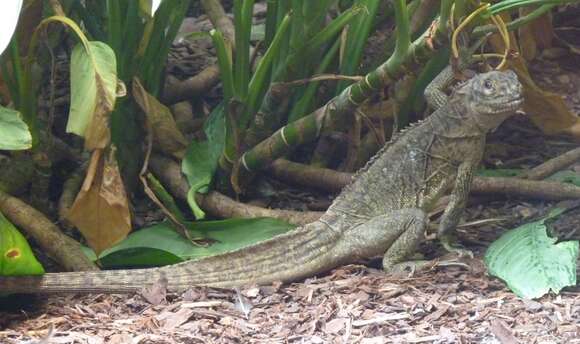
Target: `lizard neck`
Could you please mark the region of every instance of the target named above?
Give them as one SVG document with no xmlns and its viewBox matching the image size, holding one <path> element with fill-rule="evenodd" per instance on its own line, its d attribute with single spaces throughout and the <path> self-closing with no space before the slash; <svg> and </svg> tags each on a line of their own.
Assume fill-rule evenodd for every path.
<svg viewBox="0 0 580 344">
<path fill-rule="evenodd" d="M 475 120 L 476 116 L 472 116 L 469 112 L 471 109 L 460 100 L 450 102 L 434 112 L 429 118 L 432 118 L 433 129 L 433 133 L 441 137 L 454 138 L 461 138 L 485 136 L 491 129 L 484 126 Z"/>
</svg>

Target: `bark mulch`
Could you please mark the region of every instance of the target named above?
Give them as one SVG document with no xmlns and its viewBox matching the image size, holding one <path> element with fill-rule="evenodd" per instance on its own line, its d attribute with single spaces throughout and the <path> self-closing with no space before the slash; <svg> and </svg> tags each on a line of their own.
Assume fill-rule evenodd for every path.
<svg viewBox="0 0 580 344">
<path fill-rule="evenodd" d="M 196 287 L 179 296 L 171 295 L 160 304 L 152 305 L 139 295 L 128 296 L 116 295 L 50 296 L 33 312 L 0 313 L 0 343 L 88 343 L 93 344 L 152 343 L 459 343 L 580 343 L 580 292 L 567 290 L 560 295 L 548 295 L 537 301 L 519 299 L 505 288 L 500 281 L 486 276 L 481 259 L 469 261 L 471 268 L 452 266 L 418 274 L 414 277 L 394 279 L 376 269 L 353 265 L 337 269 L 327 276 L 307 280 L 303 283 L 246 288 L 238 291 Z"/>
</svg>

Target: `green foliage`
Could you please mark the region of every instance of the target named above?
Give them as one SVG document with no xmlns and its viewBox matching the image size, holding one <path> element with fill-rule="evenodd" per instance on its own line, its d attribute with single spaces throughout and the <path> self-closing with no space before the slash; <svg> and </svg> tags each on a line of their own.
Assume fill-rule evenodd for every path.
<svg viewBox="0 0 580 344">
<path fill-rule="evenodd" d="M 32 144 L 32 138 L 27 125 L 22 119 L 21 115 L 18 111 L 0 106 L 0 150 L 22 150 L 31 148 Z"/>
<path fill-rule="evenodd" d="M 171 264 L 191 259 L 197 259 L 235 250 L 273 237 L 286 232 L 295 227 L 282 221 L 268 218 L 258 218 L 254 219 L 233 219 L 217 221 L 202 221 L 188 224 L 192 238 L 204 238 L 211 243 L 206 246 L 195 246 L 176 232 L 168 222 L 161 223 L 140 230 L 130 235 L 121 243 L 101 253 L 99 261 L 103 267 L 110 268 L 128 266 L 134 267 L 153 266 Z"/>
<path fill-rule="evenodd" d="M 565 209 L 554 208 L 544 219 L 523 225 L 504 234 L 489 247 L 485 256 L 485 263 L 490 273 L 504 280 L 510 289 L 519 296 L 525 298 L 538 298 L 550 291 L 557 293 L 564 287 L 576 285 L 576 267 L 579 245 L 578 241 L 571 241 L 556 243 L 557 239 L 547 236 L 545 222 L 560 215 Z"/>
<path fill-rule="evenodd" d="M 343 45 L 343 55 L 340 60 L 339 73 L 343 75 L 350 75 L 361 74 L 359 70 L 360 62 L 363 54 L 364 48 L 370 33 L 375 24 L 375 20 L 380 2 L 379 0 L 356 0 L 355 4 L 365 9 L 357 14 L 356 18 L 348 27 L 346 31 L 346 39 Z M 344 81 L 338 83 L 336 94 L 340 94 L 349 84 Z"/>
<path fill-rule="evenodd" d="M 105 43 L 92 41 L 85 45 L 79 44 L 73 49 L 71 57 L 71 97 L 70 112 L 67 127 L 67 132 L 74 133 L 79 136 L 85 137 L 88 128 L 92 121 L 96 111 L 101 111 L 104 102 L 109 102 L 113 99 L 113 104 L 108 104 L 111 108 L 114 104 L 114 99 L 116 98 L 117 78 L 117 70 L 115 54 L 111 48 Z"/>
<path fill-rule="evenodd" d="M 163 72 L 167 55 L 189 6 L 190 0 L 179 0 L 163 1 L 152 18 L 149 6 L 141 7 L 139 1 L 129 0 L 75 1 L 72 5 L 71 16 L 78 16 L 85 26 L 88 36 L 104 42 L 110 46 L 114 52 L 117 62 L 117 76 L 128 86 L 134 77 L 138 77 L 147 91 L 154 96 L 158 96 L 164 80 Z M 129 189 L 133 189 L 136 185 L 137 176 L 141 163 L 142 150 L 140 149 L 144 136 L 139 119 L 137 107 L 132 100 L 119 101 L 111 116 L 111 139 L 118 149 L 118 160 Z"/>
<path fill-rule="evenodd" d="M 560 182 L 563 183 L 567 183 L 575 185 L 580 187 L 580 173 L 567 170 L 569 171 L 560 171 L 547 178 L 547 180 Z"/>
<path fill-rule="evenodd" d="M 44 270 L 42 266 L 36 259 L 26 240 L 14 226 L 14 225 L 7 220 L 1 212 L 0 214 L 0 275 L 4 276 L 19 275 L 36 275 L 43 274 Z"/>
<path fill-rule="evenodd" d="M 214 174 L 217 168 L 219 158 L 222 152 L 225 141 L 225 131 L 224 108 L 222 104 L 213 110 L 205 124 L 204 130 L 208 141 L 200 141 L 193 140 L 187 150 L 186 155 L 182 163 L 182 170 L 188 181 L 190 188 L 188 195 L 188 203 L 197 219 L 204 219 L 205 213 L 200 209 L 195 200 L 195 193 L 207 193 Z"/>
</svg>

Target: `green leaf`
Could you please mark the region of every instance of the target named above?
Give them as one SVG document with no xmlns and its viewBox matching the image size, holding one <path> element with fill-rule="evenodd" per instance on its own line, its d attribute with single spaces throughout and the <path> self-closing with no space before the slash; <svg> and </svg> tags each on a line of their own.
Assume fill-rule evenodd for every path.
<svg viewBox="0 0 580 344">
<path fill-rule="evenodd" d="M 71 57 L 71 104 L 69 117 L 67 125 L 67 132 L 72 133 L 84 137 L 90 127 L 95 112 L 103 110 L 113 111 L 115 101 L 117 84 L 116 67 L 116 60 L 114 52 L 108 45 L 102 42 L 92 41 L 87 46 L 79 44 L 74 48 Z"/>
<path fill-rule="evenodd" d="M 43 267 L 36 259 L 26 240 L 18 230 L 6 219 L 2 213 L 0 213 L 0 275 L 6 276 L 17 275 L 39 275 L 44 273 Z"/>
<path fill-rule="evenodd" d="M 187 198 L 189 205 L 197 219 L 201 219 L 205 217 L 205 213 L 200 209 L 195 200 L 195 193 L 207 193 L 218 164 L 218 161 L 223 149 L 225 141 L 225 125 L 224 106 L 221 104 L 213 110 L 206 122 L 204 130 L 208 141 L 192 141 L 187 150 L 185 157 L 182 162 L 182 171 L 187 178 L 190 188 Z"/>
<path fill-rule="evenodd" d="M 580 173 L 579 173 L 572 171 L 559 171 L 554 174 L 546 179 L 546 180 L 557 181 L 557 182 L 573 184 L 573 185 L 580 186 Z"/>
<path fill-rule="evenodd" d="M 32 138 L 27 125 L 22 119 L 21 115 L 18 111 L 0 106 L 0 150 L 22 150 L 31 148 L 32 142 Z"/>
<path fill-rule="evenodd" d="M 576 267 L 579 245 L 578 241 L 568 241 L 555 244 L 558 239 L 547 237 L 545 221 L 556 217 L 566 210 L 555 207 L 548 216 L 538 221 L 523 225 L 504 234 L 489 247 L 484 259 L 490 274 L 498 277 L 505 281 L 510 289 L 519 296 L 525 298 L 537 298 L 547 293 L 550 289 L 557 293 L 564 287 L 576 285 Z"/>
<path fill-rule="evenodd" d="M 194 246 L 176 231 L 169 222 L 160 223 L 133 233 L 119 244 L 103 252 L 99 257 L 101 265 L 108 268 L 126 266 L 154 266 L 171 264 L 185 260 L 201 258 L 235 250 L 265 240 L 294 228 L 294 226 L 279 220 L 268 218 L 259 218 L 255 219 L 232 219 L 216 221 L 198 222 L 188 224 L 192 237 L 209 239 L 212 243 L 206 247 Z"/>
</svg>

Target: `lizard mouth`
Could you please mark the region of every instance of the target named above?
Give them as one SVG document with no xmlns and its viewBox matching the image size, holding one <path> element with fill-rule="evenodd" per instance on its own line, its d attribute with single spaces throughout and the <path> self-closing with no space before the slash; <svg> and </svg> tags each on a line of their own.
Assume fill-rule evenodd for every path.
<svg viewBox="0 0 580 344">
<path fill-rule="evenodd" d="M 499 109 L 494 113 L 498 113 L 514 112 L 518 110 L 521 110 L 521 107 L 524 101 L 523 97 L 519 97 L 505 102 L 501 109 Z"/>
</svg>

